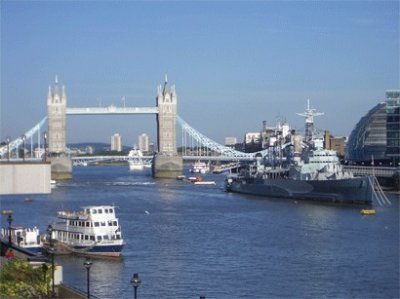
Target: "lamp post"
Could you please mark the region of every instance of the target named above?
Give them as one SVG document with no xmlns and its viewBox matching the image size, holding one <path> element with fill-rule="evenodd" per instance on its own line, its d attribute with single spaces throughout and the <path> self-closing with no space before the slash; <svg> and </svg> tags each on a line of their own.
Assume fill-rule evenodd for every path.
<svg viewBox="0 0 400 299">
<path fill-rule="evenodd" d="M 12 216 L 12 212 L 9 212 L 7 219 L 7 221 L 9 225 L 9 231 L 8 242 L 10 247 L 12 243 L 10 242 L 12 242 L 11 229 L 11 225 L 13 220 Z"/>
<path fill-rule="evenodd" d="M 91 260 L 89 259 L 91 258 L 86 258 L 86 261 L 85 259 L 84 265 L 87 271 L 87 298 L 90 298 L 90 268 L 92 264 Z"/>
<path fill-rule="evenodd" d="M 25 161 L 25 148 L 26 136 L 24 133 L 21 137 L 23 142 L 23 161 Z"/>
<path fill-rule="evenodd" d="M 11 139 L 8 135 L 8 137 L 6 137 L 7 151 L 7 159 L 9 163 L 10 160 L 10 148 L 9 146 Z"/>
<path fill-rule="evenodd" d="M 134 289 L 134 299 L 137 299 L 137 289 L 139 286 L 141 282 L 140 278 L 139 277 L 138 273 L 134 273 L 132 279 L 131 278 L 131 283 Z"/>
<path fill-rule="evenodd" d="M 47 132 L 44 132 L 44 162 L 46 162 L 47 158 L 47 153 L 46 149 L 47 143 Z"/>
<path fill-rule="evenodd" d="M 53 245 L 52 234 L 53 230 L 52 225 L 48 225 L 47 231 L 49 239 L 49 245 L 48 252 L 51 256 L 52 274 L 52 291 L 51 295 L 53 299 L 55 296 L 55 280 L 54 257 L 54 250 Z"/>
<path fill-rule="evenodd" d="M 47 295 L 49 291 L 47 281 L 46 283 L 46 278 L 48 267 L 46 263 L 43 263 L 42 265 L 43 277 L 43 281 L 46 286 L 46 293 Z"/>
</svg>

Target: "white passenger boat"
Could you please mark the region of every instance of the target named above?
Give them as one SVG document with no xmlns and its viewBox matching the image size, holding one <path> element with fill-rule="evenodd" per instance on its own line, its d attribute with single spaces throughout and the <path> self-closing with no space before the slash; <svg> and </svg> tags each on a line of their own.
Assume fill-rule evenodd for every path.
<svg viewBox="0 0 400 299">
<path fill-rule="evenodd" d="M 52 242 L 56 254 L 79 253 L 77 254 L 117 257 L 121 255 L 124 244 L 121 233 L 121 228 L 115 214 L 115 206 L 104 205 L 100 206 L 84 206 L 82 211 L 76 212 L 62 211 L 58 212 L 58 216 L 63 222 L 52 224 L 52 239 L 47 241 L 45 245 L 48 248 Z"/>
<path fill-rule="evenodd" d="M 128 159 L 129 169 L 133 171 L 138 170 L 142 170 L 145 168 L 149 168 L 151 167 L 151 163 L 146 163 L 143 158 L 143 153 L 138 148 L 137 150 L 136 146 L 129 152 L 128 157 Z"/>
<path fill-rule="evenodd" d="M 194 163 L 190 171 L 193 173 L 199 173 L 204 174 L 209 172 L 210 170 L 209 164 L 204 162 L 198 161 Z"/>
<path fill-rule="evenodd" d="M 36 254 L 41 253 L 43 247 L 43 243 L 40 237 L 39 230 L 37 227 L 29 228 L 21 226 L 17 226 L 15 227 L 11 227 L 11 242 L 16 245 L 24 249 Z M 10 228 L 1 228 L 1 240 L 8 243 Z"/>
</svg>

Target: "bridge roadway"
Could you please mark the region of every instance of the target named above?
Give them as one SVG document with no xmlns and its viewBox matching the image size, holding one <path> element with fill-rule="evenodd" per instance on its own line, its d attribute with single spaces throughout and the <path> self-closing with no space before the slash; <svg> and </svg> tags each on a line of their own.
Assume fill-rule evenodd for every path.
<svg viewBox="0 0 400 299">
<path fill-rule="evenodd" d="M 107 107 L 92 107 L 80 108 L 66 107 L 66 115 L 99 115 L 122 114 L 158 114 L 158 107 L 117 107 L 112 105 Z"/>
<path fill-rule="evenodd" d="M 225 162 L 234 161 L 252 161 L 255 159 L 252 157 L 241 157 L 221 156 L 183 156 L 183 161 L 199 161 L 197 160 L 206 161 L 227 161 Z M 120 156 L 77 156 L 71 158 L 73 162 L 84 163 L 82 162 L 86 162 L 111 161 L 109 160 L 116 161 L 127 161 L 138 157 Z M 153 160 L 153 156 L 143 156 L 141 158 L 145 161 Z"/>
<path fill-rule="evenodd" d="M 394 176 L 396 172 L 400 172 L 400 168 L 392 167 L 382 167 L 360 166 L 353 166 L 347 165 L 343 167 L 358 176 L 367 175 L 373 175 L 379 177 L 386 177 L 390 178 Z M 254 161 L 256 157 L 238 157 L 226 156 L 220 155 L 222 156 L 183 156 L 183 161 L 220 161 L 224 162 L 241 161 Z M 116 161 L 127 161 L 135 157 L 123 156 L 81 156 L 79 157 L 72 157 L 72 162 L 84 162 L 107 161 L 113 160 Z M 142 160 L 148 161 L 152 160 L 153 156 L 142 156 Z"/>
</svg>

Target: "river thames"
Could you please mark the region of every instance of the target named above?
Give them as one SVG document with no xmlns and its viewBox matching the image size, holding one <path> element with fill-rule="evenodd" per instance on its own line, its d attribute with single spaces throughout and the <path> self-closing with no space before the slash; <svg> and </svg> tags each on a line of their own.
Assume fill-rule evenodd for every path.
<svg viewBox="0 0 400 299">
<path fill-rule="evenodd" d="M 38 226 L 43 234 L 48 224 L 56 220 L 56 213 L 60 210 L 80 210 L 81 206 L 91 205 L 114 204 L 122 229 L 123 237 L 126 243 L 122 258 L 117 260 L 94 259 L 90 272 L 91 282 L 91 293 L 101 298 L 133 298 L 133 289 L 129 281 L 134 273 L 139 273 L 142 282 L 138 290 L 138 298 L 198 298 L 202 295 L 209 298 L 399 298 L 399 204 L 398 195 L 388 194 L 393 205 L 380 207 L 376 205 L 377 214 L 373 216 L 360 216 L 360 207 L 321 204 L 279 199 L 267 199 L 245 195 L 225 193 L 223 187 L 224 175 L 206 175 L 205 179 L 216 180 L 216 185 L 196 185 L 176 180 L 154 180 L 150 175 L 150 171 L 130 172 L 128 166 L 98 167 L 75 167 L 72 181 L 59 182 L 50 195 L 32 195 L 33 202 L 24 202 L 25 196 L 1 196 L 1 208 L 14 210 L 13 225 Z M 63 266 L 65 283 L 81 290 L 86 291 L 86 270 L 83 265 L 84 258 L 76 256 L 56 257 L 56 261 Z M 2 217 L 1 226 L 7 226 L 6 220 Z"/>
</svg>

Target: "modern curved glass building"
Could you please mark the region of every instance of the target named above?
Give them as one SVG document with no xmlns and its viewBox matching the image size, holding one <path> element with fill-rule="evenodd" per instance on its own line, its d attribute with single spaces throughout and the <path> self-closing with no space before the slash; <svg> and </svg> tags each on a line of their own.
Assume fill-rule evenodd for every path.
<svg viewBox="0 0 400 299">
<path fill-rule="evenodd" d="M 352 162 L 369 164 L 373 161 L 387 164 L 398 165 L 400 158 L 400 90 L 386 90 L 386 102 L 379 103 L 374 107 L 363 117 L 359 121 L 351 133 L 348 140 L 345 159 Z"/>
<path fill-rule="evenodd" d="M 379 103 L 374 107 L 363 117 L 359 121 L 351 133 L 348 140 L 345 158 L 346 160 L 360 163 L 363 162 L 371 162 L 372 158 L 375 161 L 381 160 L 386 160 L 386 103 Z"/>
</svg>

